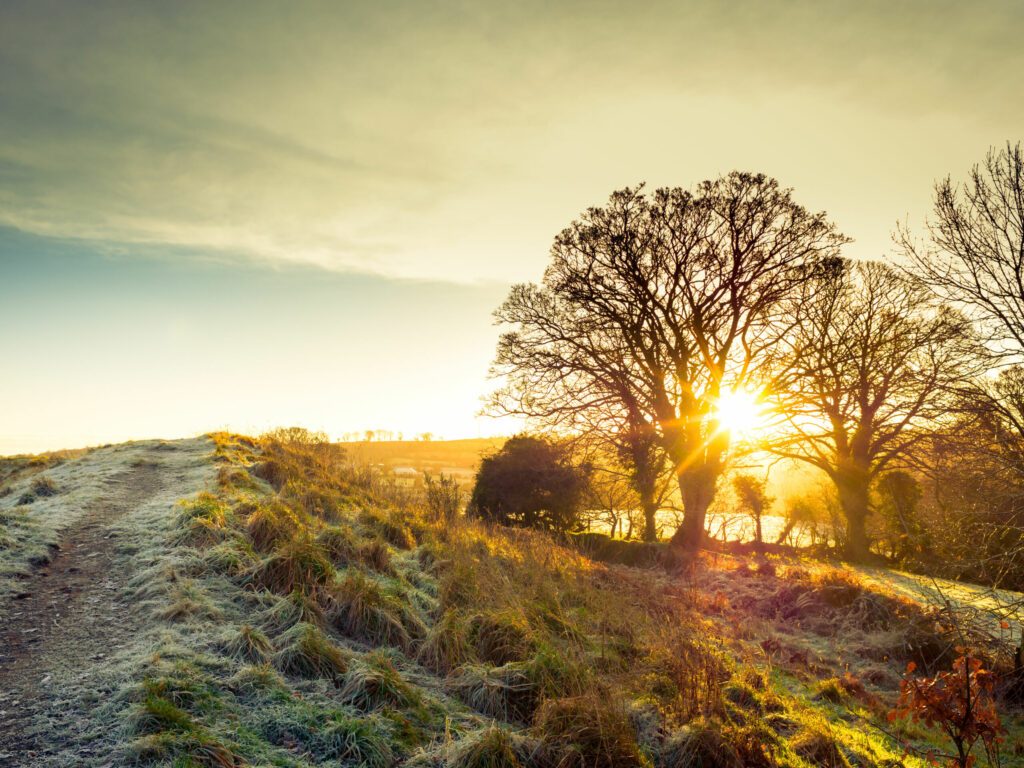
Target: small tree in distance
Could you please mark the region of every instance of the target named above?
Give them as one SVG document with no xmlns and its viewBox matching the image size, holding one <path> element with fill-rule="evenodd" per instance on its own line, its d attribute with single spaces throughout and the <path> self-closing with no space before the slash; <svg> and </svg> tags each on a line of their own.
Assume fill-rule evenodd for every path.
<svg viewBox="0 0 1024 768">
<path fill-rule="evenodd" d="M 503 525 L 525 527 L 564 533 L 578 530 L 588 485 L 587 469 L 572 464 L 570 451 L 565 445 L 536 437 L 520 435 L 509 439 L 500 451 L 483 459 L 477 475 L 472 497 L 467 511 L 469 515 Z"/>
<path fill-rule="evenodd" d="M 763 543 L 762 516 L 767 508 L 773 503 L 774 499 L 768 496 L 766 492 L 766 479 L 760 479 L 750 474 L 740 474 L 733 477 L 733 488 L 741 508 L 751 516 L 755 526 L 755 542 L 760 547 Z"/>
</svg>

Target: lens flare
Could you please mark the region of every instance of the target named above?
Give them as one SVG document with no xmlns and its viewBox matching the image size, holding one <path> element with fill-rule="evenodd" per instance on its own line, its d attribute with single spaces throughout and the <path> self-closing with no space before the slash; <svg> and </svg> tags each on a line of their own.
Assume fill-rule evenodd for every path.
<svg viewBox="0 0 1024 768">
<path fill-rule="evenodd" d="M 764 426 L 766 413 L 765 404 L 761 401 L 759 393 L 741 390 L 724 390 L 718 398 L 715 408 L 715 416 L 721 430 L 728 431 L 733 437 L 743 437 L 748 436 Z"/>
</svg>

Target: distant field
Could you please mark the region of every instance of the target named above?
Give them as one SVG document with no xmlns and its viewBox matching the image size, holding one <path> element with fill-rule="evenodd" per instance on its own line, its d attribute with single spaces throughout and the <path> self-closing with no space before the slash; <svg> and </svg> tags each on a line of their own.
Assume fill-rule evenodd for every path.
<svg viewBox="0 0 1024 768">
<path fill-rule="evenodd" d="M 366 441 L 343 443 L 344 448 L 354 457 L 370 464 L 380 464 L 390 467 L 406 466 L 435 473 L 447 469 L 457 469 L 475 472 L 483 456 L 500 449 L 507 437 L 427 441 Z"/>
</svg>

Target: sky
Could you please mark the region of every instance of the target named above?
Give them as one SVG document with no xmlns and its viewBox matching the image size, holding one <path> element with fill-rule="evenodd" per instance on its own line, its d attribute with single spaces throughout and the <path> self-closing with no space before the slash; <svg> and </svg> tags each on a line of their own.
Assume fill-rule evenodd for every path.
<svg viewBox="0 0 1024 768">
<path fill-rule="evenodd" d="M 586 208 L 626 185 L 685 186 L 737 169 L 773 174 L 807 208 L 825 211 L 854 242 L 846 254 L 864 259 L 886 256 L 897 220 L 920 226 L 937 178 L 962 178 L 991 146 L 1024 138 L 1024 102 L 1016 94 L 1024 67 L 1024 4 L 1017 2 L 494 2 L 59 2 L 6 0 L 0 7 L 0 453 L 35 451 L 143 437 L 175 437 L 223 427 L 252 432 L 289 423 L 340 433 L 373 428 L 463 438 L 507 432 L 511 426 L 477 415 L 498 333 L 490 314 L 513 283 L 540 279 L 553 236 Z"/>
</svg>

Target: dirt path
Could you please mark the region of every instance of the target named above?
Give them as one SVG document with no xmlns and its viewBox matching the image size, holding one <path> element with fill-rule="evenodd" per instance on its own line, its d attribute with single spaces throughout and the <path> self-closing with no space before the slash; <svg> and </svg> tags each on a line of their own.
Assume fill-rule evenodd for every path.
<svg viewBox="0 0 1024 768">
<path fill-rule="evenodd" d="M 60 547 L 53 560 L 26 579 L 0 622 L 0 766 L 31 766 L 47 764 L 53 756 L 73 751 L 85 759 L 103 759 L 89 748 L 94 726 L 88 711 L 111 694 L 113 682 L 101 674 L 106 659 L 130 642 L 142 629 L 143 616 L 132 609 L 126 586 L 134 574 L 118 556 L 119 534 L 115 526 L 121 519 L 170 490 L 182 479 L 175 462 L 160 462 L 158 447 L 130 451 L 123 457 L 124 468 L 105 477 L 100 493 L 82 506 L 82 514 L 61 533 Z"/>
</svg>

